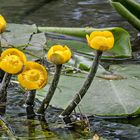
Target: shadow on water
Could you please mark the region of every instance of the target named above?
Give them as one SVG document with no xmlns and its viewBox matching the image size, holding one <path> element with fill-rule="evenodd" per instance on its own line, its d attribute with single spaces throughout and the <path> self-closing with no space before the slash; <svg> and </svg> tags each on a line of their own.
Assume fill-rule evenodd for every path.
<svg viewBox="0 0 140 140">
<path fill-rule="evenodd" d="M 9 0 L 0 0 L 0 13 L 5 16 L 8 22 L 17 23 L 36 24 L 40 26 L 47 26 L 84 27 L 90 26 L 98 28 L 105 27 L 117 26 L 122 27 L 128 30 L 133 37 L 132 41 L 137 35 L 137 31 L 127 22 L 119 16 L 116 12 L 109 4 L 107 0 L 71 0 Z M 108 139 L 113 140 L 140 140 L 140 117 L 133 118 L 121 119 L 112 118 L 112 119 L 107 118 L 91 117 L 89 118 L 91 130 L 92 131 L 90 136 L 86 137 L 79 133 L 71 131 L 65 127 L 62 121 L 57 117 L 61 110 L 52 107 L 48 112 L 47 117 L 48 124 L 46 124 L 37 120 L 26 120 L 26 112 L 25 101 L 26 95 L 23 95 L 16 85 L 13 91 L 13 87 L 9 89 L 8 94 L 8 103 L 6 109 L 6 114 L 4 118 L 9 125 L 15 135 L 22 139 L 58 139 L 68 140 L 83 139 L 91 139 L 94 133 L 96 133 Z M 4 130 L 0 127 L 0 136 L 6 139 L 7 135 Z M 36 102 L 36 106 L 38 106 L 39 102 Z"/>
</svg>

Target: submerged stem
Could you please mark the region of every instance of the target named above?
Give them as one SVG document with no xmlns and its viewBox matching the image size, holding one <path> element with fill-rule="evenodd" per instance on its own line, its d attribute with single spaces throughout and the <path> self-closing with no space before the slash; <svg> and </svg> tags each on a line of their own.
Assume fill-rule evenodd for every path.
<svg viewBox="0 0 140 140">
<path fill-rule="evenodd" d="M 36 90 L 32 90 L 30 91 L 29 92 L 26 100 L 26 104 L 29 105 L 34 105 L 35 96 L 36 94 Z"/>
<path fill-rule="evenodd" d="M 0 87 L 0 102 L 2 102 L 6 100 L 6 95 L 5 95 L 7 92 L 7 88 L 8 86 L 12 75 L 7 73 L 5 73 L 5 74 Z"/>
<path fill-rule="evenodd" d="M 35 116 L 34 107 L 34 103 L 36 92 L 36 90 L 32 90 L 30 91 L 29 92 L 26 100 L 27 108 L 26 106 L 27 118 L 29 119 L 33 119 Z"/>
<path fill-rule="evenodd" d="M 51 84 L 48 92 L 44 100 L 43 100 L 41 105 L 38 111 L 39 114 L 44 114 L 45 109 L 47 109 L 47 107 L 48 107 L 51 100 L 57 87 L 57 83 L 58 84 L 61 72 L 62 64 L 60 65 L 56 65 L 56 69 L 53 80 Z"/>
<path fill-rule="evenodd" d="M 4 131 L 5 131 L 11 140 L 17 140 L 17 139 L 14 134 L 12 130 L 8 127 L 7 123 L 5 122 L 1 116 L 0 117 L 0 125 L 3 130 Z"/>
<path fill-rule="evenodd" d="M 61 114 L 61 116 L 62 116 L 66 117 L 70 115 L 74 109 L 75 109 L 82 99 L 86 93 L 92 82 L 94 78 L 98 67 L 99 61 L 101 57 L 102 53 L 102 51 L 97 51 L 95 57 L 94 61 L 93 62 L 89 73 L 86 80 L 83 85 L 79 91 L 75 96 L 74 98 L 66 108 Z"/>
<path fill-rule="evenodd" d="M 0 83 L 1 83 L 4 76 L 5 72 L 0 69 Z M 1 40 L 2 36 L 0 34 L 0 56 L 2 52 L 2 45 Z"/>
<path fill-rule="evenodd" d="M 10 80 L 12 75 L 11 74 L 5 73 L 5 74 L 2 81 L 0 88 L 0 114 L 4 114 L 5 112 L 7 97 L 7 88 L 10 82 Z"/>
</svg>

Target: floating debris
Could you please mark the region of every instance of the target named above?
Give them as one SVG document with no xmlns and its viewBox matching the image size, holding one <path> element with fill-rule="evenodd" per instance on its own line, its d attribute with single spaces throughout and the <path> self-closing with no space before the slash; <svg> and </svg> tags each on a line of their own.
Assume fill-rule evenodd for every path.
<svg viewBox="0 0 140 140">
<path fill-rule="evenodd" d="M 102 75 L 98 75 L 95 77 L 101 78 L 107 80 L 120 80 L 127 79 L 127 78 L 121 75 L 112 73 L 103 73 Z"/>
</svg>

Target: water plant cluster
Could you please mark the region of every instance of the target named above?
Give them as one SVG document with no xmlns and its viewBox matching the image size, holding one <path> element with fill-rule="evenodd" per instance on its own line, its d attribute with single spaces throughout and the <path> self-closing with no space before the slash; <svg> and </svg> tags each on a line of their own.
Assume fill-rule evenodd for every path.
<svg viewBox="0 0 140 140">
<path fill-rule="evenodd" d="M 1 44 L 1 39 L 0 42 L 0 73 L 1 77 L 0 96 L 0 115 L 4 115 L 6 107 L 7 99 L 7 91 L 12 75 L 17 78 L 17 83 L 28 92 L 28 95 L 25 103 L 26 105 L 27 119 L 34 119 L 35 117 L 41 120 L 45 120 L 45 114 L 55 93 L 58 86 L 59 80 L 61 77 L 61 72 L 63 67 L 71 58 L 74 55 L 69 46 L 65 45 L 56 44 L 51 46 L 48 51 L 46 56 L 42 56 L 48 60 L 46 61 L 52 63 L 55 67 L 55 72 L 51 83 L 48 89 L 44 98 L 40 104 L 39 108 L 35 110 L 34 102 L 35 104 L 36 91 L 43 88 L 47 85 L 49 76 L 48 74 L 47 67 L 37 62 L 33 61 L 28 61 L 26 55 L 21 48 L 21 50 L 13 46 L 6 49 L 2 49 Z M 99 64 L 100 60 L 103 55 L 105 51 L 111 50 L 112 54 L 118 53 L 120 55 L 124 57 L 126 56 L 131 56 L 131 49 L 128 35 L 126 31 L 120 28 L 115 28 L 105 29 L 90 31 L 93 29 L 87 29 L 88 33 L 84 37 L 88 46 L 95 51 L 95 55 L 92 64 L 85 80 L 81 86 L 78 92 L 76 92 L 72 100 L 70 98 L 70 102 L 59 115 L 59 119 L 60 118 L 67 124 L 74 124 L 72 118 L 72 113 L 79 104 L 83 99 L 89 89 L 98 69 Z M 132 18 L 140 18 L 137 14 L 139 11 L 139 5 L 128 0 L 127 1 L 128 4 L 125 4 L 125 2 L 113 0 L 109 2 L 117 9 L 124 11 L 130 10 L 126 12 L 131 15 L 133 14 Z M 82 126 L 84 131 L 88 131 L 87 127 L 87 123 L 84 119 L 85 116 L 81 116 L 76 119 L 78 123 L 76 121 L 76 125 Z M 2 15 L 0 15 L 0 35 L 2 35 L 6 30 L 7 25 L 6 21 Z M 139 29 L 139 19 L 135 20 L 128 20 L 133 26 Z M 73 29 L 74 33 L 79 36 L 81 33 L 76 33 L 80 30 L 78 29 Z M 135 12 L 131 9 L 129 5 L 136 7 Z M 83 30 L 80 29 L 82 31 L 82 35 L 85 34 L 85 29 Z M 53 30 L 55 29 L 49 28 L 46 30 Z M 41 26 L 40 29 L 45 30 Z M 126 49 L 123 47 L 126 46 Z M 63 31 L 65 32 L 65 28 Z"/>
<path fill-rule="evenodd" d="M 18 81 L 21 86 L 27 90 L 30 91 L 26 103 L 28 106 L 32 106 L 32 110 L 33 109 L 34 102 L 36 89 L 37 90 L 42 88 L 47 84 L 48 80 L 48 73 L 45 67 L 42 65 L 36 62 L 32 61 L 28 61 L 25 54 L 21 51 L 15 48 L 10 48 L 8 49 L 2 50 L 1 54 L 0 63 L 0 69 L 5 72 L 4 77 L 3 77 L 0 90 L 1 104 L 6 104 L 7 96 L 7 88 L 10 81 L 12 75 L 16 75 Z M 68 118 L 80 102 L 86 93 L 91 84 L 94 77 L 96 73 L 102 53 L 107 50 L 112 49 L 114 44 L 114 36 L 112 32 L 110 31 L 95 31 L 90 34 L 91 35 L 86 34 L 87 43 L 92 49 L 96 50 L 96 53 L 95 58 L 91 67 L 91 69 L 84 83 L 78 93 L 75 94 L 75 96 L 69 105 L 64 110 L 60 115 L 60 116 L 64 118 Z M 29 118 L 33 118 L 37 115 L 40 115 L 44 117 L 45 110 L 46 110 L 54 94 L 58 84 L 61 73 L 62 65 L 66 63 L 71 59 L 72 53 L 69 47 L 65 45 L 64 46 L 56 44 L 51 47 L 48 51 L 47 56 L 47 60 L 54 64 L 56 66 L 55 68 L 55 72 L 54 77 L 48 91 L 37 112 L 33 114 L 30 114 L 30 112 L 27 112 L 27 117 Z M 1 16 L 0 20 L 1 24 L 0 29 L 2 34 L 5 31 L 6 27 L 6 23 L 5 19 Z"/>
</svg>

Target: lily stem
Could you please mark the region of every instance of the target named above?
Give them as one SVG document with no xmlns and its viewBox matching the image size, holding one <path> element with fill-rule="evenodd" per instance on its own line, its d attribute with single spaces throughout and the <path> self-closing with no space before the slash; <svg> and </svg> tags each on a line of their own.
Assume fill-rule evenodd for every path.
<svg viewBox="0 0 140 140">
<path fill-rule="evenodd" d="M 62 67 L 62 63 L 61 65 L 56 65 L 56 69 L 53 80 L 51 84 L 48 92 L 44 100 L 43 100 L 41 105 L 38 111 L 39 114 L 44 114 L 45 111 L 49 105 L 50 102 L 53 96 L 58 84 L 61 72 Z"/>
<path fill-rule="evenodd" d="M 35 96 L 36 94 L 36 90 L 30 90 L 28 93 L 27 99 L 26 100 L 26 104 L 29 105 L 34 105 Z"/>
<path fill-rule="evenodd" d="M 65 118 L 69 117 L 69 116 L 72 112 L 78 105 L 86 93 L 92 82 L 94 78 L 97 71 L 98 65 L 99 65 L 99 61 L 101 57 L 102 53 L 102 51 L 96 51 L 96 53 L 95 58 L 93 62 L 89 73 L 86 80 L 83 85 L 79 91 L 75 96 L 74 98 L 66 108 L 61 114 L 61 116 Z M 67 123 L 66 121 L 65 123 Z M 65 122 L 65 119 L 64 120 Z"/>
<path fill-rule="evenodd" d="M 5 72 L 0 69 L 0 83 L 1 83 L 4 76 Z M 2 35 L 0 35 L 0 56 L 2 52 L 2 42 L 1 44 Z"/>
<path fill-rule="evenodd" d="M 28 119 L 32 119 L 36 116 L 34 110 L 34 103 L 36 92 L 36 90 L 30 90 L 29 92 L 28 90 L 28 95 L 26 100 L 27 108 L 26 106 L 27 117 Z"/>
<path fill-rule="evenodd" d="M 4 114 L 5 112 L 7 97 L 7 89 L 10 82 L 10 81 L 12 74 L 5 73 L 0 87 L 0 113 Z"/>
</svg>

